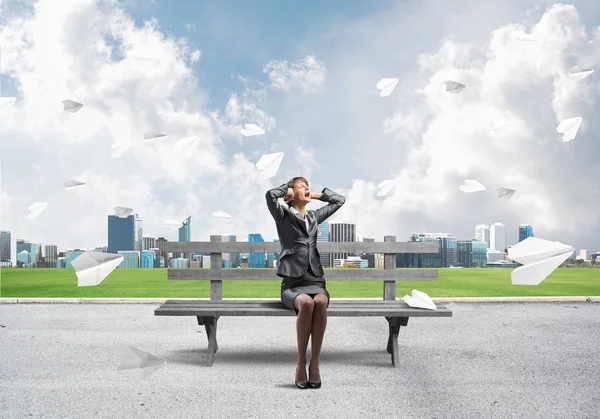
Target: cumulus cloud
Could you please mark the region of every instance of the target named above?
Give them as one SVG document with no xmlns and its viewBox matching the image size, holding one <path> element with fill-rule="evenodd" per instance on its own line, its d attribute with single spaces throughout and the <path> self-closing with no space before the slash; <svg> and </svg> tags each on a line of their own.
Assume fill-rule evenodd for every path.
<svg viewBox="0 0 600 419">
<path fill-rule="evenodd" d="M 325 82 L 326 74 L 326 69 L 323 63 L 319 61 L 312 55 L 307 55 L 304 59 L 297 63 L 290 63 L 284 60 L 273 60 L 263 66 L 263 73 L 267 73 L 272 87 L 286 92 L 293 88 L 298 88 L 306 92 L 314 92 Z"/>
</svg>

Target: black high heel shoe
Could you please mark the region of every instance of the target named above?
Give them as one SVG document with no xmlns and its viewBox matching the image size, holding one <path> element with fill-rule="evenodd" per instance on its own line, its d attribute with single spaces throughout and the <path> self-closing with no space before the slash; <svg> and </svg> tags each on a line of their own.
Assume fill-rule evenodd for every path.
<svg viewBox="0 0 600 419">
<path fill-rule="evenodd" d="M 313 382 L 309 381 L 307 383 L 309 388 L 316 389 L 322 388 L 321 387 L 321 381 L 317 382 Z M 309 377 L 310 375 L 310 364 L 309 366 Z"/>
<path fill-rule="evenodd" d="M 301 382 L 294 381 L 297 388 L 301 389 L 305 389 L 309 388 L 309 381 Z"/>
</svg>

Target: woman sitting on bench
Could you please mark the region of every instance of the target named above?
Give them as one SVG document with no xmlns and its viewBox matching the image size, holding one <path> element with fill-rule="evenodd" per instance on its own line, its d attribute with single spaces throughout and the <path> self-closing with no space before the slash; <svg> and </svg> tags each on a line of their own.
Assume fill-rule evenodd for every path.
<svg viewBox="0 0 600 419">
<path fill-rule="evenodd" d="M 296 310 L 297 318 L 298 363 L 296 371 L 295 384 L 300 389 L 321 387 L 319 364 L 319 357 L 327 321 L 327 309 L 330 297 L 327 290 L 317 245 L 318 226 L 338 210 L 346 202 L 344 197 L 326 188 L 320 193 L 310 192 L 308 181 L 303 177 L 295 177 L 287 183 L 266 192 L 267 205 L 275 221 L 282 248 L 278 263 L 277 275 L 283 278 L 281 288 L 281 300 L 288 308 Z M 313 199 L 319 199 L 330 204 L 315 210 L 306 210 L 306 206 Z M 311 336 L 312 350 L 308 378 L 306 372 L 306 354 L 308 341 Z M 281 205 L 278 198 L 284 198 L 288 207 Z"/>
</svg>

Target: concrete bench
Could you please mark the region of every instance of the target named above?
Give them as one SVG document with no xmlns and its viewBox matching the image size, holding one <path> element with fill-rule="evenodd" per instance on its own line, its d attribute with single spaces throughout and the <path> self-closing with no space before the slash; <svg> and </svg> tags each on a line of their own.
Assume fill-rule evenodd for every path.
<svg viewBox="0 0 600 419">
<path fill-rule="evenodd" d="M 249 300 L 222 300 L 222 280 L 269 280 L 282 281 L 275 274 L 275 269 L 222 269 L 222 253 L 233 252 L 280 252 L 280 243 L 249 243 L 221 242 L 221 236 L 211 236 L 211 242 L 171 242 L 167 244 L 169 251 L 175 253 L 211 252 L 211 269 L 168 269 L 168 280 L 211 280 L 211 300 L 168 300 L 155 311 L 155 316 L 196 316 L 199 325 L 205 325 L 208 342 L 207 366 L 212 366 L 218 349 L 217 338 L 217 324 L 220 317 L 235 316 L 296 316 L 295 312 L 287 308 L 279 301 Z M 320 252 L 335 253 L 384 253 L 384 269 L 325 269 L 325 277 L 327 281 L 338 280 L 370 280 L 383 281 L 383 300 L 336 300 L 332 298 L 327 312 L 329 317 L 383 317 L 388 321 L 389 335 L 386 350 L 391 356 L 392 365 L 396 366 L 399 357 L 398 338 L 400 327 L 407 326 L 410 317 L 451 317 L 453 313 L 444 306 L 438 305 L 436 311 L 409 307 L 404 301 L 396 299 L 396 280 L 438 280 L 438 270 L 396 270 L 396 253 L 437 253 L 437 243 L 418 242 L 396 243 L 394 236 L 386 236 L 387 242 L 361 242 L 317 243 Z"/>
</svg>

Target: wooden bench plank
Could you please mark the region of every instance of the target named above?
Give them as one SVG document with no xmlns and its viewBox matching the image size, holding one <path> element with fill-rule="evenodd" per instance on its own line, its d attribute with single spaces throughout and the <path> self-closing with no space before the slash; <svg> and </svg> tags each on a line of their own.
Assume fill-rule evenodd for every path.
<svg viewBox="0 0 600 419">
<path fill-rule="evenodd" d="M 385 269 L 363 268 L 351 269 L 339 268 L 325 270 L 325 278 L 327 281 L 332 280 L 364 280 L 379 281 L 418 280 L 433 281 L 438 280 L 438 270 L 416 269 Z M 168 269 L 168 280 L 273 280 L 282 281 L 282 278 L 276 275 L 276 269 L 238 269 L 232 268 L 222 269 L 218 268 L 204 269 Z"/>
<path fill-rule="evenodd" d="M 438 242 L 317 242 L 317 249 L 323 253 L 349 253 L 353 254 L 372 253 L 438 253 Z M 213 253 L 250 253 L 255 252 L 278 253 L 281 251 L 281 244 L 277 242 L 179 242 L 169 241 L 167 244 L 167 251 L 171 253 L 198 253 L 202 252 Z"/>
<path fill-rule="evenodd" d="M 252 307 L 187 307 L 173 306 L 161 307 L 155 310 L 155 315 L 160 316 L 272 316 L 296 316 L 294 311 L 282 305 L 278 308 Z M 452 317 L 452 312 L 444 307 L 440 306 L 437 310 L 431 310 L 382 306 L 378 307 L 338 307 L 330 305 L 327 312 L 329 317 L 372 317 L 376 316 L 381 317 Z"/>
</svg>

